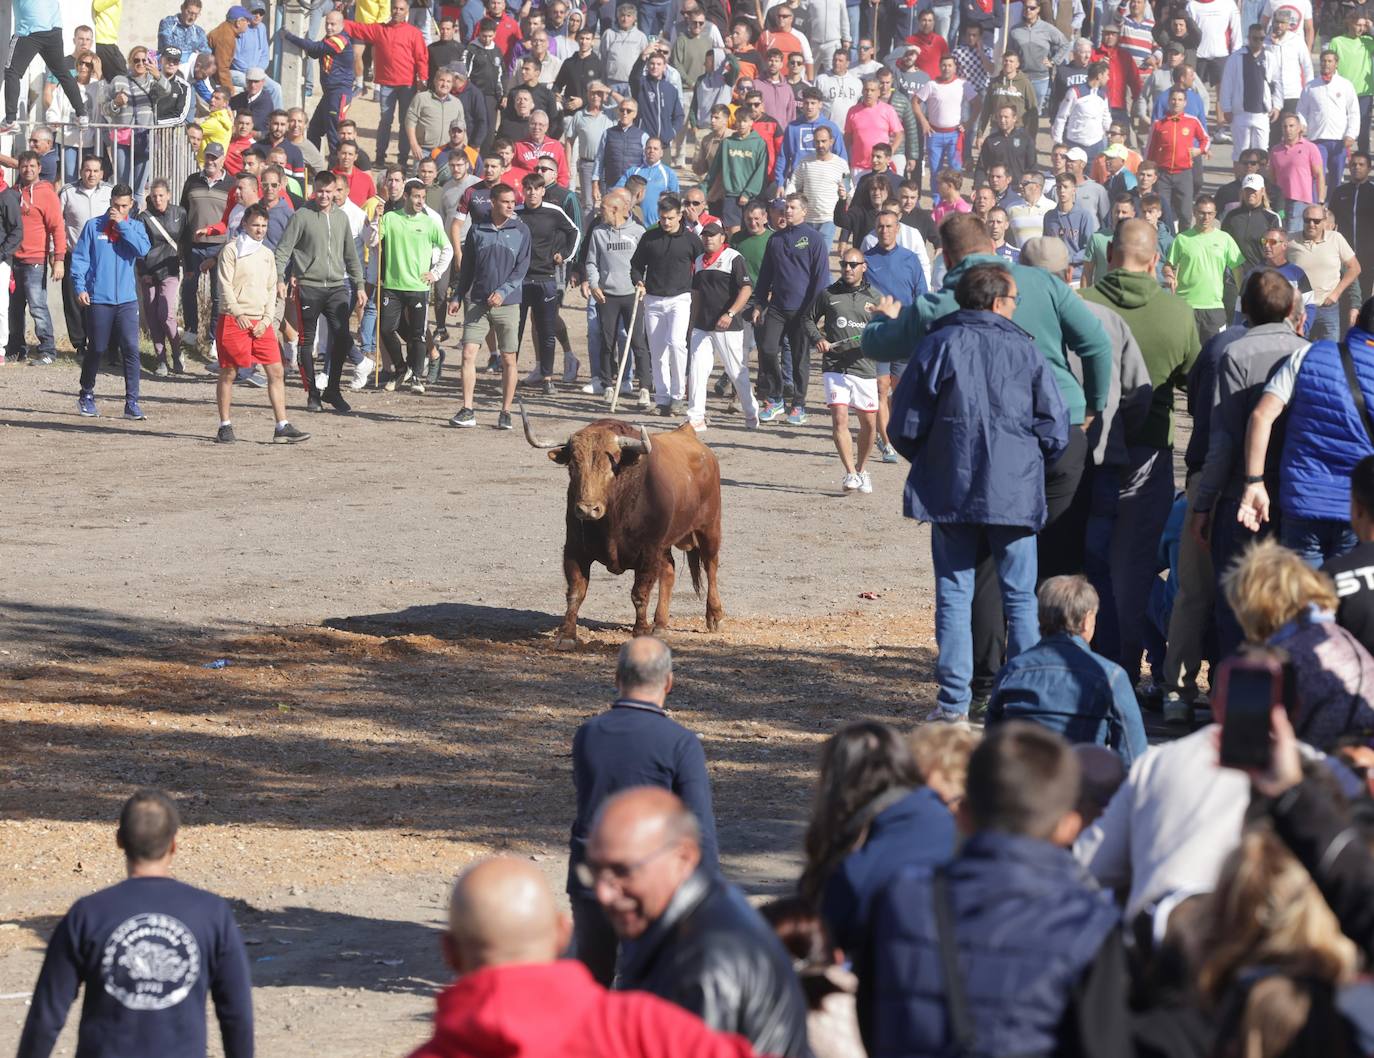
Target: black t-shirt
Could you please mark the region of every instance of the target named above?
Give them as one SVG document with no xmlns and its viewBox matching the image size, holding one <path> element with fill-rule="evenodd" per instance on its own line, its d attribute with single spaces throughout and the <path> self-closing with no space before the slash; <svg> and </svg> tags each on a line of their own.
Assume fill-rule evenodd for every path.
<svg viewBox="0 0 1374 1058">
<path fill-rule="evenodd" d="M 692 281 L 692 290 L 695 296 L 691 327 L 705 331 L 715 330 L 717 322 L 734 303 L 743 287 L 751 284 L 745 260 L 739 252 L 727 246 L 712 263 L 707 264 L 705 254 L 696 259 Z M 742 331 L 743 321 L 738 315 L 731 320 L 730 331 Z"/>
<path fill-rule="evenodd" d="M 689 292 L 692 286 L 692 273 L 695 260 L 705 252 L 700 237 L 681 225 L 676 232 L 669 234 L 659 227 L 651 228 L 637 246 L 631 258 L 631 278 L 638 283 L 643 282 L 647 295 L 670 297 Z"/>
<path fill-rule="evenodd" d="M 1321 569 L 1335 580 L 1339 601 L 1337 613 L 1337 622 L 1356 637 L 1367 650 L 1374 651 L 1374 542 L 1367 542 L 1359 545 L 1349 553 L 1329 560 Z"/>
</svg>

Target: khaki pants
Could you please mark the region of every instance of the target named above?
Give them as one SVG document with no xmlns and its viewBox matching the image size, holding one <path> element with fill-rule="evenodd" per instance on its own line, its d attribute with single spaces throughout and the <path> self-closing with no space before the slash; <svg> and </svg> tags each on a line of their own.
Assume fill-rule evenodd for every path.
<svg viewBox="0 0 1374 1058">
<path fill-rule="evenodd" d="M 1165 693 L 1175 692 L 1187 697 L 1196 693 L 1204 640 L 1214 600 L 1215 580 L 1210 550 L 1198 544 L 1190 531 L 1194 503 L 1201 475 L 1196 471 L 1188 476 L 1186 487 L 1188 505 L 1178 558 L 1178 591 L 1174 601 L 1168 631 L 1168 642 L 1163 673 Z"/>
</svg>

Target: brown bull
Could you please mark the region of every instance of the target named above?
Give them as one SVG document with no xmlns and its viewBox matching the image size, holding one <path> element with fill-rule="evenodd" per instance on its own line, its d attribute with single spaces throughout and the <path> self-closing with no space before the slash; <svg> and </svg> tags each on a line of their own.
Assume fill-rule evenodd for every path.
<svg viewBox="0 0 1374 1058">
<path fill-rule="evenodd" d="M 534 435 L 522 405 L 521 414 L 527 441 L 536 448 L 547 449 L 550 459 L 569 468 L 563 565 L 567 587 L 567 610 L 558 638 L 576 641 L 576 619 L 587 590 L 592 562 L 600 562 L 613 574 L 636 571 L 631 593 L 636 613 L 635 636 L 650 632 L 647 614 L 650 594 L 656 581 L 660 590 L 652 628 L 655 633 L 668 626 L 670 600 L 676 574 L 672 547 L 685 551 L 695 591 L 700 594 L 703 567 L 707 582 L 706 626 L 715 631 L 723 614 L 717 588 L 717 572 L 721 533 L 720 473 L 717 460 L 689 424 L 650 440 L 647 430 L 614 419 L 601 419 L 573 433 L 565 442 L 542 441 Z"/>
</svg>

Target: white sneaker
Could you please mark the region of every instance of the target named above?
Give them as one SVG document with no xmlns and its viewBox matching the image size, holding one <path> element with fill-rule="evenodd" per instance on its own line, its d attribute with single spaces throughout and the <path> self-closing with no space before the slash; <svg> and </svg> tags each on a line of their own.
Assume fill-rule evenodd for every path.
<svg viewBox="0 0 1374 1058">
<path fill-rule="evenodd" d="M 691 425 L 696 433 L 700 434 L 706 431 L 708 427 L 708 425 L 705 420 L 697 421 L 693 421 L 689 419 L 688 421 Z"/>
<path fill-rule="evenodd" d="M 315 376 L 315 383 L 316 389 L 322 391 L 327 388 L 329 380 L 328 372 L 317 372 Z"/>
<path fill-rule="evenodd" d="M 417 377 L 410 382 L 409 387 L 411 392 L 417 394 L 424 394 L 426 390 L 425 382 L 418 378 Z"/>
<path fill-rule="evenodd" d="M 182 331 L 179 336 L 182 346 L 188 348 L 194 348 L 198 342 L 198 336 L 196 332 L 190 331 Z"/>
<path fill-rule="evenodd" d="M 866 470 L 858 473 L 859 482 L 858 491 L 864 494 L 871 494 L 873 490 L 870 474 Z"/>
<path fill-rule="evenodd" d="M 580 359 L 574 354 L 569 352 L 565 357 L 562 379 L 563 383 L 571 383 L 575 382 L 580 370 Z"/>
<path fill-rule="evenodd" d="M 353 378 L 350 384 L 351 389 L 357 391 L 365 388 L 375 368 L 375 362 L 373 358 L 365 356 L 361 361 L 354 366 Z"/>
<path fill-rule="evenodd" d="M 589 395 L 598 396 L 604 395 L 605 387 L 599 379 L 594 379 L 580 388 L 581 393 Z"/>
<path fill-rule="evenodd" d="M 652 405 L 652 399 L 647 389 L 640 389 L 637 405 L 639 410 L 648 410 Z"/>
<path fill-rule="evenodd" d="M 846 473 L 842 480 L 842 487 L 845 492 L 850 492 L 860 490 L 862 486 L 862 480 L 859 474 L 855 473 Z"/>
</svg>

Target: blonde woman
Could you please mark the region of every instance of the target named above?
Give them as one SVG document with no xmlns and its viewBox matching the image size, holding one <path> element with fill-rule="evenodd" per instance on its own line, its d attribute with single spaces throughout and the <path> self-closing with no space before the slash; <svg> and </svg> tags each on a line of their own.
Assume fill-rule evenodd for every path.
<svg viewBox="0 0 1374 1058">
<path fill-rule="evenodd" d="M 1342 734 L 1374 732 L 1374 660 L 1357 639 L 1335 622 L 1337 598 L 1331 579 L 1307 565 L 1298 555 L 1269 539 L 1253 544 L 1223 578 L 1222 587 L 1248 642 L 1280 648 L 1290 656 L 1296 675 L 1297 701 L 1288 705 L 1299 739 L 1322 750 L 1330 750 Z"/>
</svg>

